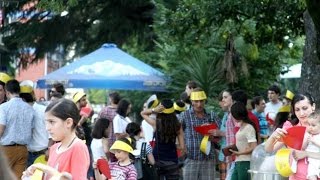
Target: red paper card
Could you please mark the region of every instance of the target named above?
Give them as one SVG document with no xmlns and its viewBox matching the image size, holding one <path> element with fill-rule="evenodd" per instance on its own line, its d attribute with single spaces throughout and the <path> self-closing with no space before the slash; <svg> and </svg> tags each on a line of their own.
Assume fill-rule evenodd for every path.
<svg viewBox="0 0 320 180">
<path fill-rule="evenodd" d="M 291 148 L 298 150 L 301 150 L 304 138 L 305 130 L 306 132 L 306 127 L 302 126 L 295 126 L 288 129 L 287 128 L 287 132 L 288 132 L 286 136 L 284 136 L 282 140 L 283 140 L 284 144 Z"/>
<path fill-rule="evenodd" d="M 215 129 L 219 128 L 218 127 L 215 123 L 210 123 L 212 124 L 206 124 L 198 126 L 196 126 L 194 127 L 195 131 L 196 131 L 201 134 L 204 135 L 209 135 L 209 131 Z"/>
<path fill-rule="evenodd" d="M 108 163 L 106 159 L 98 159 L 97 162 L 97 167 L 100 172 L 108 178 L 106 179 L 111 179 L 111 175 L 110 170 Z"/>
</svg>

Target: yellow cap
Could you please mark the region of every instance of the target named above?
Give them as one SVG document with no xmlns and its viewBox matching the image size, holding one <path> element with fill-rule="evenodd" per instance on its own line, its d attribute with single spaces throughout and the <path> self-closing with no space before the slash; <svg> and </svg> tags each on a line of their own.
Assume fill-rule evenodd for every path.
<svg viewBox="0 0 320 180">
<path fill-rule="evenodd" d="M 154 94 L 155 95 L 150 96 L 146 102 L 147 107 L 150 108 L 154 108 L 158 106 L 160 102 L 159 101 L 157 98 L 158 97 Z"/>
<path fill-rule="evenodd" d="M 192 91 L 190 96 L 190 100 L 206 100 L 207 98 L 207 97 L 204 91 Z"/>
<path fill-rule="evenodd" d="M 23 85 L 24 86 L 20 86 L 20 93 L 32 93 L 33 92 L 33 88 L 29 86 Z"/>
<path fill-rule="evenodd" d="M 165 109 L 160 113 L 170 114 L 174 112 L 175 111 L 174 107 L 172 107 L 170 108 Z"/>
<path fill-rule="evenodd" d="M 78 92 L 74 94 L 73 97 L 73 102 L 76 103 L 83 97 L 87 95 L 86 94 L 82 92 Z"/>
<path fill-rule="evenodd" d="M 8 81 L 12 79 L 8 74 L 1 72 L 0 73 L 0 81 L 1 81 L 6 84 Z"/>
<path fill-rule="evenodd" d="M 297 162 L 291 156 L 291 150 L 287 148 L 282 149 L 278 150 L 275 156 L 275 164 L 276 168 L 280 175 L 285 176 L 283 177 L 288 177 L 294 173 L 296 172 L 296 167 L 293 166 L 296 165 Z M 290 163 L 290 158 L 292 161 L 291 165 Z"/>
<path fill-rule="evenodd" d="M 174 103 L 174 109 L 178 111 L 182 112 L 186 110 L 186 106 L 185 103 L 183 107 L 181 107 L 176 103 Z"/>
<path fill-rule="evenodd" d="M 289 90 L 287 90 L 286 93 L 285 97 L 290 100 L 293 100 L 294 94 Z"/>
<path fill-rule="evenodd" d="M 133 153 L 134 150 L 133 150 L 132 146 L 123 141 L 119 140 L 116 140 L 112 146 L 110 148 L 110 152 L 115 153 L 114 150 L 121 150 L 129 153 Z M 128 139 L 131 144 L 131 138 L 125 138 Z"/>
<path fill-rule="evenodd" d="M 290 110 L 291 106 L 289 105 L 285 105 L 287 106 L 283 106 L 277 111 L 280 112 L 290 112 Z"/>
</svg>

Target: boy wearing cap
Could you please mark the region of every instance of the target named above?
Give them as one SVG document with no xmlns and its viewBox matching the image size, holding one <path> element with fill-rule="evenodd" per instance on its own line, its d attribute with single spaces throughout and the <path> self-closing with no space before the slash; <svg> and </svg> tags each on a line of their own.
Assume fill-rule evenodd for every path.
<svg viewBox="0 0 320 180">
<path fill-rule="evenodd" d="M 194 127 L 213 122 L 218 120 L 216 119 L 212 119 L 211 115 L 205 111 L 204 106 L 207 98 L 205 92 L 199 88 L 195 88 L 191 93 L 190 98 L 192 103 L 192 107 L 185 111 L 180 114 L 180 120 L 184 129 L 185 140 L 187 155 L 187 159 L 185 160 L 185 164 L 183 172 L 183 179 L 186 180 L 209 179 L 215 179 L 215 157 L 214 159 L 215 152 L 214 148 L 210 148 L 207 152 L 199 149 L 203 149 L 200 145 L 203 139 L 205 139 L 203 135 L 195 131 Z M 207 145 L 210 142 L 206 142 Z"/>
</svg>

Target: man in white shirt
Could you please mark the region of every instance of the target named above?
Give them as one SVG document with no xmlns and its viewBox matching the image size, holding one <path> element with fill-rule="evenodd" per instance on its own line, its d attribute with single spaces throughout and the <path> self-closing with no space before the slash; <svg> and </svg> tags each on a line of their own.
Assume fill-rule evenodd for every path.
<svg viewBox="0 0 320 180">
<path fill-rule="evenodd" d="M 265 112 L 267 119 L 271 120 L 272 124 L 274 123 L 275 117 L 278 111 L 283 104 L 282 103 L 279 99 L 280 93 L 281 92 L 279 87 L 275 85 L 273 85 L 269 87 L 268 91 L 268 95 L 269 101 L 266 105 Z"/>
</svg>

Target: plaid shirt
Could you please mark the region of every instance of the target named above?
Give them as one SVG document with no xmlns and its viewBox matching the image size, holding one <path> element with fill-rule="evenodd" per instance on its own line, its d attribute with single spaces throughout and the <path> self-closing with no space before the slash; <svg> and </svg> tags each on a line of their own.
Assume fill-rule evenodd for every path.
<svg viewBox="0 0 320 180">
<path fill-rule="evenodd" d="M 235 128 L 240 126 L 238 124 L 235 120 L 231 114 L 232 113 L 229 113 L 226 123 L 226 146 L 232 145 L 236 143 L 236 139 L 235 136 L 237 129 Z M 233 156 L 227 156 L 226 159 L 227 164 L 228 162 L 232 162 L 235 157 Z"/>
<path fill-rule="evenodd" d="M 203 118 L 197 118 L 195 114 L 193 108 L 191 108 L 180 114 L 180 121 L 183 127 L 184 131 L 186 148 L 187 148 L 187 158 L 194 160 L 213 160 L 214 158 L 214 148 L 212 145 L 209 155 L 206 155 L 200 151 L 200 145 L 201 141 L 204 136 L 194 130 L 194 127 L 197 126 L 215 121 L 218 121 L 217 119 L 212 120 L 210 114 L 204 113 L 207 115 Z M 219 124 L 218 122 L 216 123 Z"/>
<path fill-rule="evenodd" d="M 110 107 L 112 106 L 109 106 L 105 107 L 99 112 L 98 117 L 101 118 L 105 118 L 109 120 L 109 136 L 108 134 L 109 139 L 108 143 L 110 148 L 113 143 L 114 143 L 116 139 L 113 128 L 113 120 L 117 113 L 116 112 L 116 108 Z"/>
</svg>

